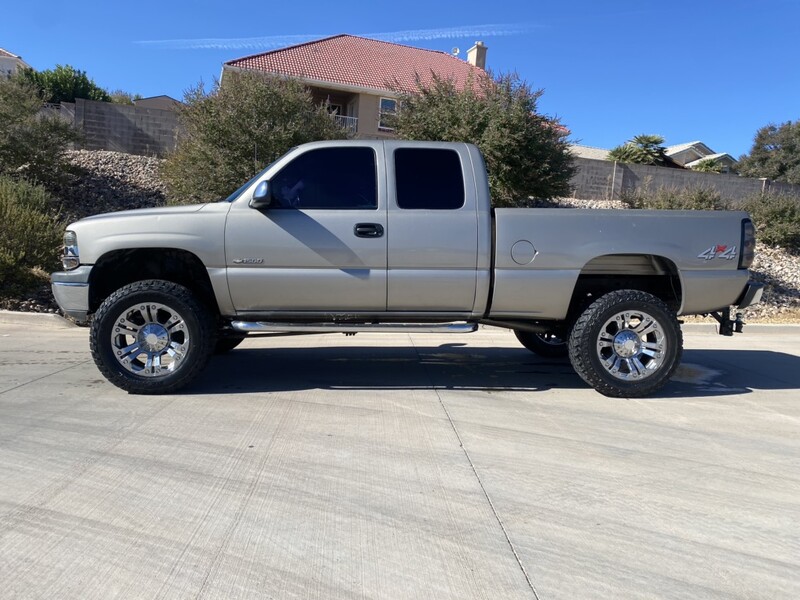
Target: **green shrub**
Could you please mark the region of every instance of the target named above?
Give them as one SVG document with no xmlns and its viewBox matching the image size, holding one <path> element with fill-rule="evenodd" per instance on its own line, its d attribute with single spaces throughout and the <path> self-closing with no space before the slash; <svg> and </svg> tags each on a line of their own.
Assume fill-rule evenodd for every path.
<svg viewBox="0 0 800 600">
<path fill-rule="evenodd" d="M 58 252 L 63 231 L 56 217 L 47 212 L 48 196 L 43 187 L 5 177 L 0 177 L 0 221 L 3 225 L 0 229 L 0 292 L 10 295 L 23 293 L 33 285 L 42 281 L 44 273 L 58 266 Z"/>
<path fill-rule="evenodd" d="M 794 252 L 800 252 L 800 198 L 773 194 L 764 194 L 752 198 L 743 203 L 742 208 L 750 213 L 757 230 L 757 236 L 760 241 L 770 245 L 784 247 Z"/>
<path fill-rule="evenodd" d="M 677 210 L 717 210 L 729 208 L 729 203 L 723 200 L 719 192 L 706 188 L 681 189 L 661 188 L 655 191 L 637 189 L 632 191 L 623 193 L 622 201 L 631 208 L 646 209 Z"/>
</svg>

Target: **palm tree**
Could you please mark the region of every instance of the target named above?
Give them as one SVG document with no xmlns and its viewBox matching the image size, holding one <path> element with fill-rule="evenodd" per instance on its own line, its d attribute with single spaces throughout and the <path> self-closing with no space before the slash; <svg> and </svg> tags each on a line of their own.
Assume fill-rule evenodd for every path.
<svg viewBox="0 0 800 600">
<path fill-rule="evenodd" d="M 662 136 L 649 134 L 641 134 L 635 136 L 624 144 L 614 148 L 609 152 L 608 159 L 622 162 L 643 164 L 661 166 L 672 166 L 672 162 L 666 154 L 666 148 L 662 145 L 665 141 Z"/>
</svg>

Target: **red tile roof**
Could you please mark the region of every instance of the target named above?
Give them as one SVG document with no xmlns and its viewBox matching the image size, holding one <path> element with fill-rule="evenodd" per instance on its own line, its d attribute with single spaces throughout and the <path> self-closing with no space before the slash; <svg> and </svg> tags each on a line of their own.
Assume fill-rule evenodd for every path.
<svg viewBox="0 0 800 600">
<path fill-rule="evenodd" d="M 471 74 L 475 78 L 485 75 L 485 71 L 444 52 L 423 49 L 366 38 L 344 34 L 229 61 L 224 66 L 247 69 L 339 84 L 384 90 L 399 89 L 405 91 L 415 91 L 415 76 L 418 75 L 423 83 L 430 83 L 433 72 L 442 77 L 452 78 L 459 87 L 463 87 Z"/>
</svg>

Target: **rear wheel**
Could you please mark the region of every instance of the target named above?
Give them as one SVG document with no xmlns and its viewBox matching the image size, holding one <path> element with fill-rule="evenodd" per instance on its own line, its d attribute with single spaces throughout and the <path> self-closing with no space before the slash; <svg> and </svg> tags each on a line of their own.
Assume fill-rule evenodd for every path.
<svg viewBox="0 0 800 600">
<path fill-rule="evenodd" d="M 665 385 L 679 364 L 682 353 L 682 334 L 676 316 L 661 300 L 650 294 L 635 290 L 620 290 L 602 296 L 587 308 L 574 325 L 569 340 L 569 355 L 573 367 L 580 377 L 602 394 L 614 397 L 642 397 L 653 393 Z"/>
<path fill-rule="evenodd" d="M 174 392 L 192 381 L 205 366 L 214 347 L 215 332 L 210 311 L 185 287 L 175 283 L 161 280 L 143 280 L 124 286 L 107 298 L 95 314 L 90 335 L 92 355 L 96 364 L 105 377 L 116 386 L 131 393 L 144 394 L 160 394 Z"/>
<path fill-rule="evenodd" d="M 514 330 L 515 335 L 523 346 L 538 356 L 549 358 L 562 358 L 568 355 L 567 341 L 557 334 L 553 333 L 537 333 L 521 330 Z"/>
</svg>

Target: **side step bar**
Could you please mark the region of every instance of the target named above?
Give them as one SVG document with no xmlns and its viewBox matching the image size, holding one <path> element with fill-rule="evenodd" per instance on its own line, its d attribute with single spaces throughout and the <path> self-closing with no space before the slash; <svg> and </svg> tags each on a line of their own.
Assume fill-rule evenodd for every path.
<svg viewBox="0 0 800 600">
<path fill-rule="evenodd" d="M 234 321 L 230 324 L 233 330 L 243 333 L 319 333 L 346 333 L 369 332 L 394 333 L 470 333 L 478 330 L 478 325 L 473 323 L 419 324 L 397 324 L 387 323 L 365 324 L 323 323 L 294 324 L 264 322 Z"/>
</svg>

